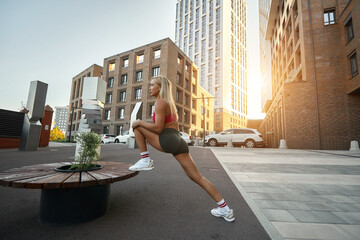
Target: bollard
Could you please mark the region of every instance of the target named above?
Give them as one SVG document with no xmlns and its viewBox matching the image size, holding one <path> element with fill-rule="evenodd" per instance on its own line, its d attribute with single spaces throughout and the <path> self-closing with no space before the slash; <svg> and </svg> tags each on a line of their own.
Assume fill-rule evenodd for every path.
<svg viewBox="0 0 360 240">
<path fill-rule="evenodd" d="M 287 149 L 286 140 L 285 139 L 281 139 L 280 142 L 279 150 L 280 149 Z"/>
<path fill-rule="evenodd" d="M 358 141 L 354 141 L 356 140 L 352 141 L 351 140 L 351 145 L 349 151 L 359 152 L 360 151 Z"/>
<path fill-rule="evenodd" d="M 135 137 L 129 137 L 129 141 L 128 148 L 135 149 L 139 148 L 138 147 L 137 143 L 136 142 Z"/>
<path fill-rule="evenodd" d="M 230 138 L 227 143 L 227 147 L 233 147 L 232 139 Z"/>
</svg>

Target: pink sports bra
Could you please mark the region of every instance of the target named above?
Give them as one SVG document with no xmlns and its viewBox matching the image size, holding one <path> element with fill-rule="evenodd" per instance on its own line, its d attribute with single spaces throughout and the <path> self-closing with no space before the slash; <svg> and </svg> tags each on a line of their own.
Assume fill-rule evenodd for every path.
<svg viewBox="0 0 360 240">
<path fill-rule="evenodd" d="M 169 115 L 165 116 L 165 122 L 164 124 L 170 123 L 170 122 L 178 120 L 177 119 L 177 115 L 175 114 L 171 115 L 170 113 Z M 155 124 L 155 111 L 152 116 L 153 121 Z"/>
</svg>

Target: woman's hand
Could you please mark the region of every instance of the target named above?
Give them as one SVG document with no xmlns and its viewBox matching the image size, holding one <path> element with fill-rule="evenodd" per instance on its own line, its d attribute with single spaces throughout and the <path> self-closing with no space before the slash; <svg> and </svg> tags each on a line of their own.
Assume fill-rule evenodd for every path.
<svg viewBox="0 0 360 240">
<path fill-rule="evenodd" d="M 140 125 L 142 121 L 138 119 L 139 120 L 135 120 L 132 124 L 132 128 L 134 129 L 140 126 Z"/>
</svg>

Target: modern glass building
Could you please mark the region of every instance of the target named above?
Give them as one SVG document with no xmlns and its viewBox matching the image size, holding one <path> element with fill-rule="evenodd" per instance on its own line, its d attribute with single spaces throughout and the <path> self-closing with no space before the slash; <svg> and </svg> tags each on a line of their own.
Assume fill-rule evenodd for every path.
<svg viewBox="0 0 360 240">
<path fill-rule="evenodd" d="M 217 132 L 230 128 L 246 127 L 247 109 L 247 5 L 245 0 L 178 0 L 176 4 L 175 42 L 180 48 L 199 68 L 199 80 L 200 85 L 215 97 L 212 101 L 214 101 L 215 111 L 214 129 Z"/>
</svg>

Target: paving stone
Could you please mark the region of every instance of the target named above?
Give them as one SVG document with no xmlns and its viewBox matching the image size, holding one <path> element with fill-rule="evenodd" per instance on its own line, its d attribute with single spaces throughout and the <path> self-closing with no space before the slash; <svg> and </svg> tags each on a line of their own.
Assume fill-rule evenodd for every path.
<svg viewBox="0 0 360 240">
<path fill-rule="evenodd" d="M 245 191 L 249 193 L 286 193 L 289 191 L 287 190 L 282 188 L 278 188 L 272 187 L 273 188 L 265 187 L 244 187 Z"/>
<path fill-rule="evenodd" d="M 360 196 L 350 196 L 352 197 L 348 197 L 358 203 L 360 203 Z"/>
<path fill-rule="evenodd" d="M 342 224 L 346 224 L 347 222 L 342 219 L 334 214 L 330 212 L 326 211 L 314 211 L 294 210 L 289 210 L 290 213 L 301 222 L 306 223 L 329 223 Z"/>
<path fill-rule="evenodd" d="M 330 203 L 322 202 L 306 202 L 305 204 L 307 207 L 308 205 L 311 210 L 328 211 L 334 211 L 339 210 L 339 208 L 333 205 L 330 205 Z"/>
<path fill-rule="evenodd" d="M 285 210 L 266 209 L 263 209 L 263 212 L 266 217 L 271 221 L 284 222 L 298 222 L 298 220 L 287 211 Z"/>
<path fill-rule="evenodd" d="M 341 228 L 345 231 L 353 236 L 354 238 L 359 239 L 360 239 L 360 225 L 336 225 Z"/>
<path fill-rule="evenodd" d="M 352 224 L 359 225 L 360 223 L 360 213 L 343 212 L 333 212 L 333 214 L 334 214 L 340 218 L 346 221 L 347 223 Z"/>
<path fill-rule="evenodd" d="M 283 238 L 296 239 L 306 239 L 329 240 L 345 240 L 354 239 L 349 234 L 339 227 L 335 225 L 325 224 L 316 224 L 302 223 L 276 222 L 272 223 L 279 232 Z"/>
<path fill-rule="evenodd" d="M 357 201 L 358 200 L 354 197 L 350 197 L 338 195 L 323 195 L 321 196 L 324 200 L 325 198 L 325 202 L 331 202 L 348 203 L 356 203 Z M 359 200 L 360 202 L 360 197 Z"/>
<path fill-rule="evenodd" d="M 337 211 L 342 212 L 360 212 L 360 204 L 348 203 L 326 203 L 331 207 L 333 207 L 337 209 Z"/>
<path fill-rule="evenodd" d="M 302 202 L 292 201 L 282 201 L 264 200 L 254 200 L 257 205 L 262 209 L 270 209 L 289 210 L 311 210 L 311 208 L 306 205 L 306 204 Z"/>
</svg>

